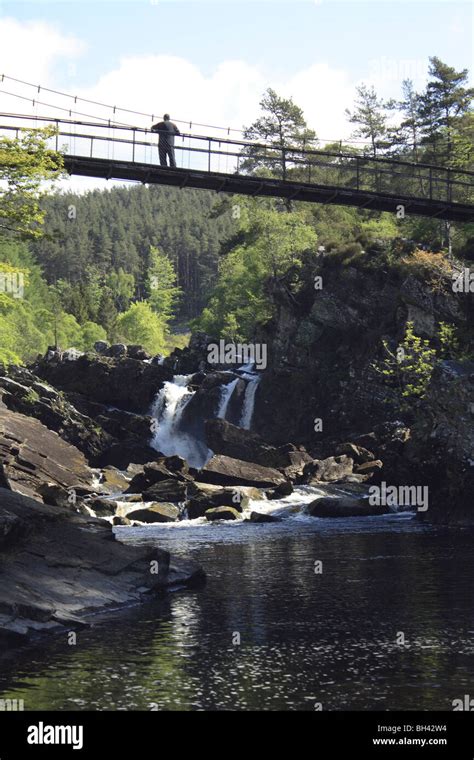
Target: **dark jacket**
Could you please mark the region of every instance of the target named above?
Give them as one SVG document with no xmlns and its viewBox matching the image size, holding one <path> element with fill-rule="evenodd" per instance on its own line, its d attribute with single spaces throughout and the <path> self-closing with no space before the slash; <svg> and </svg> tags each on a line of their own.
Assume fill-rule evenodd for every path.
<svg viewBox="0 0 474 760">
<path fill-rule="evenodd" d="M 178 128 L 173 122 L 169 121 L 163 121 L 156 124 L 151 127 L 151 131 L 159 133 L 159 143 L 164 146 L 173 147 L 175 135 L 180 135 L 180 132 Z"/>
</svg>

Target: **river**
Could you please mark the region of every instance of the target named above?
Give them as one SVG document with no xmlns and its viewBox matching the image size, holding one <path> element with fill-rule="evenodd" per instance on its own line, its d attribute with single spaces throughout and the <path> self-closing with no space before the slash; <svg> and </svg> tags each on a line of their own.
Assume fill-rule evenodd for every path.
<svg viewBox="0 0 474 760">
<path fill-rule="evenodd" d="M 25 709 L 160 710 L 316 710 L 452 710 L 452 700 L 472 692 L 474 612 L 472 533 L 467 530 L 441 529 L 423 525 L 409 513 L 368 518 L 320 519 L 290 512 L 283 521 L 271 524 L 231 523 L 165 525 L 115 529 L 119 539 L 138 543 L 145 539 L 202 563 L 209 580 L 202 590 L 178 591 L 163 599 L 98 619 L 93 627 L 78 632 L 76 645 L 69 645 L 64 634 L 27 648 L 2 654 L 0 696 L 24 700 Z"/>
</svg>

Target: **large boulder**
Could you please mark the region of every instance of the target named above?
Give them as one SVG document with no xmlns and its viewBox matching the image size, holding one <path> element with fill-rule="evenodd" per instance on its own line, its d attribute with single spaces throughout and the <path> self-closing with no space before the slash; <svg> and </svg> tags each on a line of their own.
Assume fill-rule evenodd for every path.
<svg viewBox="0 0 474 760">
<path fill-rule="evenodd" d="M 175 479 L 182 482 L 192 481 L 187 464 L 179 457 L 164 457 L 155 462 L 150 462 L 145 465 L 142 471 L 133 477 L 127 489 L 127 493 L 140 493 L 154 485 L 165 480 Z"/>
<path fill-rule="evenodd" d="M 275 487 L 286 481 L 285 477 L 276 469 L 267 467 L 233 458 L 221 455 L 215 455 L 209 461 L 199 472 L 197 479 L 202 482 L 220 485 L 245 485 L 254 486 L 258 488 L 268 488 Z"/>
<path fill-rule="evenodd" d="M 266 523 L 280 522 L 281 518 L 275 515 L 264 513 L 257 511 L 251 511 L 248 520 L 253 523 L 263 524 Z"/>
<path fill-rule="evenodd" d="M 341 481 L 352 475 L 354 462 L 352 458 L 345 455 L 329 457 L 323 460 L 314 460 L 304 466 L 304 482 L 311 485 L 323 482 L 334 482 Z"/>
<path fill-rule="evenodd" d="M 87 501 L 87 506 L 92 509 L 96 516 L 105 517 L 114 516 L 117 510 L 117 502 L 111 499 L 99 498 L 94 498 Z"/>
<path fill-rule="evenodd" d="M 179 509 L 175 504 L 157 503 L 151 503 L 145 508 L 140 508 L 129 512 L 127 516 L 129 520 L 137 520 L 141 522 L 150 523 L 175 522 L 179 519 Z"/>
<path fill-rule="evenodd" d="M 370 504 L 368 499 L 360 497 L 346 496 L 337 497 L 321 497 L 308 504 L 305 509 L 306 513 L 316 517 L 351 517 L 374 516 L 387 513 L 392 511 L 389 507 Z"/>
<path fill-rule="evenodd" d="M 211 522 L 219 520 L 235 520 L 239 519 L 240 515 L 238 511 L 232 507 L 224 506 L 215 508 L 209 509 L 205 512 L 205 516 L 207 520 Z"/>
<path fill-rule="evenodd" d="M 143 501 L 148 502 L 173 502 L 177 503 L 185 501 L 186 497 L 187 487 L 186 483 L 175 479 L 166 479 L 150 486 L 150 487 L 143 491 L 142 495 Z"/>
<path fill-rule="evenodd" d="M 260 492 L 256 489 L 245 487 L 222 487 L 215 485 L 200 483 L 194 483 L 188 489 L 188 499 L 186 503 L 187 512 L 189 519 L 195 519 L 203 516 L 209 508 L 221 506 L 230 506 L 241 512 L 243 508 L 247 507 L 251 498 L 261 498 Z"/>
</svg>

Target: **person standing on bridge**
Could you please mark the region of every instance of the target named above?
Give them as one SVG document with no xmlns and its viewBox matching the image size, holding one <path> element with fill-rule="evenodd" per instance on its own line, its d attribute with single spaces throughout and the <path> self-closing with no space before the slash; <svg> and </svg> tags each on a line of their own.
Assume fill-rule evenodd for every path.
<svg viewBox="0 0 474 760">
<path fill-rule="evenodd" d="M 174 147 L 174 140 L 176 135 L 180 135 L 180 132 L 177 126 L 172 121 L 171 123 L 169 114 L 164 114 L 163 121 L 156 124 L 151 127 L 151 131 L 159 133 L 159 150 L 160 166 L 167 166 L 167 156 L 169 159 L 169 164 L 170 168 L 175 168 L 176 166 Z"/>
</svg>

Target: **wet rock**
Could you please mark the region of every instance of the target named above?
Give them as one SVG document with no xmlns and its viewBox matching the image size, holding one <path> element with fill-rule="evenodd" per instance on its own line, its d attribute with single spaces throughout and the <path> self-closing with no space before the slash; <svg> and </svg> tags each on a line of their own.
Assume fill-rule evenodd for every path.
<svg viewBox="0 0 474 760">
<path fill-rule="evenodd" d="M 249 521 L 255 523 L 265 523 L 280 522 L 281 518 L 277 516 L 269 514 L 256 511 L 250 511 Z"/>
<path fill-rule="evenodd" d="M 91 508 L 97 516 L 110 516 L 115 515 L 117 508 L 117 502 L 112 500 L 101 498 L 96 498 L 87 501 L 87 506 Z"/>
<path fill-rule="evenodd" d="M 344 480 L 347 476 L 352 475 L 353 469 L 353 459 L 345 455 L 329 457 L 323 460 L 313 460 L 313 462 L 306 464 L 304 468 L 304 482 L 310 485 L 322 482 L 334 482 Z"/>
<path fill-rule="evenodd" d="M 246 493 L 246 489 L 238 488 L 224 488 L 214 485 L 199 483 L 194 483 L 188 490 L 188 499 L 186 503 L 187 512 L 189 519 L 195 519 L 204 516 L 207 510 L 210 508 L 221 506 L 227 506 L 232 507 L 239 512 L 248 505 L 251 497 Z"/>
<path fill-rule="evenodd" d="M 268 488 L 275 487 L 287 481 L 284 477 L 278 470 L 252 463 L 221 455 L 216 455 L 198 472 L 198 479 L 202 482 L 211 483 L 219 485 L 245 485 L 254 486 L 258 488 Z"/>
<path fill-rule="evenodd" d="M 132 524 L 130 519 L 125 516 L 123 516 L 117 515 L 113 517 L 112 524 L 115 526 L 128 526 Z"/>
<path fill-rule="evenodd" d="M 240 515 L 238 511 L 232 507 L 224 506 L 209 509 L 205 512 L 205 516 L 208 521 L 227 520 L 234 520 L 239 519 Z"/>
<path fill-rule="evenodd" d="M 276 488 L 265 492 L 266 497 L 271 500 L 283 498 L 289 495 L 293 492 L 293 488 L 292 483 L 288 481 L 281 484 Z"/>
<path fill-rule="evenodd" d="M 147 502 L 151 501 L 168 502 L 183 502 L 186 498 L 187 487 L 185 482 L 172 479 L 166 479 L 156 483 L 143 491 L 142 495 L 143 501 Z"/>
<path fill-rule="evenodd" d="M 128 487 L 130 482 L 124 473 L 124 472 L 113 466 L 109 465 L 102 470 L 103 481 L 103 485 L 110 493 L 125 491 Z"/>
<path fill-rule="evenodd" d="M 306 506 L 305 512 L 316 517 L 356 517 L 380 515 L 393 511 L 388 507 L 369 504 L 368 499 L 346 496 L 340 497 L 322 497 L 315 500 Z"/>
<path fill-rule="evenodd" d="M 141 522 L 151 523 L 162 522 L 174 522 L 178 520 L 180 511 L 178 507 L 174 504 L 158 503 L 153 503 L 145 508 L 134 510 L 128 513 L 129 520 L 137 520 Z"/>
<path fill-rule="evenodd" d="M 166 552 L 152 547 L 137 547 L 124 545 L 115 540 L 111 526 L 92 517 L 84 517 L 59 508 L 45 505 L 17 493 L 0 489 L 0 535 L 5 534 L 6 547 L 0 546 L 0 636 L 3 642 L 17 643 L 35 633 L 66 630 L 88 623 L 88 615 L 138 602 L 150 594 L 162 593 L 166 588 L 200 584 L 205 577 L 201 568 L 193 563 L 175 559 Z M 151 572 L 154 562 L 161 571 L 157 574 Z M 29 526 L 22 534 L 21 525 Z M 15 542 L 12 534 L 19 530 Z"/>
</svg>

